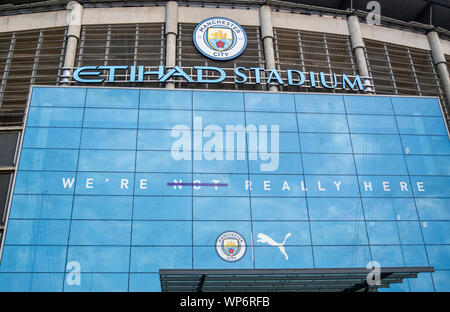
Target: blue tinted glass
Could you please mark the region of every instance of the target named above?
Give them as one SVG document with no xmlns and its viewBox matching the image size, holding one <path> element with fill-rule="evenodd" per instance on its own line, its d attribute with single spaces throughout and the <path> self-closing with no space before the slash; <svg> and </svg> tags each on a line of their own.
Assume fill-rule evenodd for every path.
<svg viewBox="0 0 450 312">
<path fill-rule="evenodd" d="M 248 153 L 250 173 L 255 173 L 288 174 L 302 174 L 302 167 L 301 156 L 300 154 L 286 153 L 270 153 L 270 160 L 261 160 L 261 156 L 254 153 Z"/>
<path fill-rule="evenodd" d="M 394 116 L 365 115 L 348 115 L 348 121 L 351 133 L 369 133 L 390 134 L 394 134 L 398 133 L 395 118 Z"/>
<path fill-rule="evenodd" d="M 417 198 L 416 203 L 420 219 L 425 220 L 450 220 L 450 209 L 447 208 L 450 207 L 450 198 L 444 198 L 441 199 L 437 198 Z"/>
<path fill-rule="evenodd" d="M 67 171 L 74 171 L 77 169 L 78 151 L 76 150 L 68 150 L 32 149 L 23 149 L 21 154 L 19 170 L 44 170 Z"/>
<path fill-rule="evenodd" d="M 426 136 L 406 135 L 402 135 L 401 137 L 406 154 L 427 154 L 446 155 L 450 155 L 450 142 L 448 136 Z"/>
<path fill-rule="evenodd" d="M 365 215 L 366 220 L 417 220 L 417 214 L 413 198 L 362 198 Z"/>
<path fill-rule="evenodd" d="M 412 188 L 414 193 L 414 197 L 450 197 L 450 177 L 433 177 L 415 176 L 411 176 L 411 182 L 414 187 Z"/>
<path fill-rule="evenodd" d="M 140 90 L 140 108 L 150 108 L 173 109 L 191 109 L 191 99 L 192 91 L 186 91 L 154 90 Z"/>
<path fill-rule="evenodd" d="M 132 244 L 135 245 L 192 245 L 192 222 L 178 221 L 133 221 L 133 229 Z M 160 234 L 164 232 L 164 236 Z"/>
<path fill-rule="evenodd" d="M 420 228 L 420 224 L 418 222 L 414 221 L 398 221 L 397 224 L 399 231 L 400 236 L 401 244 L 423 244 L 423 240 Z"/>
<path fill-rule="evenodd" d="M 303 180 L 303 177 L 298 175 L 288 175 L 284 176 L 280 175 L 250 175 L 250 181 L 246 183 L 247 178 L 243 179 L 240 186 L 246 189 L 251 189 L 251 196 L 277 196 L 296 197 L 294 196 L 305 197 L 305 183 L 302 184 Z"/>
<path fill-rule="evenodd" d="M 305 176 L 307 192 L 307 196 L 318 197 L 359 197 L 359 193 L 356 176 L 325 176 L 327 175 L 319 176 L 315 175 L 313 176 Z"/>
<path fill-rule="evenodd" d="M 299 94 L 295 94 L 295 99 L 297 110 L 297 112 L 306 112 L 341 113 L 345 113 L 345 109 L 343 100 L 343 96 L 323 94 L 325 95 Z"/>
<path fill-rule="evenodd" d="M 80 143 L 81 128 L 35 128 L 27 127 L 24 138 L 23 148 L 78 148 Z"/>
<path fill-rule="evenodd" d="M 325 221 L 313 221 L 310 223 L 311 227 L 311 232 L 313 244 L 320 245 L 360 245 L 367 244 L 367 236 L 364 222 L 360 221 L 337 221 L 333 222 Z"/>
<path fill-rule="evenodd" d="M 130 245 L 131 221 L 108 221 L 76 220 L 72 220 L 71 226 L 70 245 Z M 67 244 L 67 237 L 66 242 Z"/>
<path fill-rule="evenodd" d="M 279 127 L 279 131 L 292 132 L 297 132 L 297 124 L 296 115 L 293 113 L 276 113 L 254 112 L 246 112 L 246 126 L 252 125 L 259 129 L 260 126 L 267 126 L 268 131 L 272 127 L 270 126 L 274 125 Z"/>
<path fill-rule="evenodd" d="M 285 246 L 304 245 L 311 245 L 311 240 L 308 222 L 304 221 L 298 222 L 289 222 L 285 221 L 275 222 L 258 222 L 253 222 L 253 235 L 256 242 L 256 246 L 269 246 L 267 240 L 267 236 L 271 238 L 272 240 Z"/>
<path fill-rule="evenodd" d="M 299 132 L 325 132 L 346 133 L 348 132 L 348 128 L 346 115 L 342 114 L 298 114 Z"/>
<path fill-rule="evenodd" d="M 82 133 L 81 148 L 84 149 L 136 149 L 136 130 L 120 129 L 92 129 L 84 128 Z"/>
<path fill-rule="evenodd" d="M 260 93 L 244 93 L 245 99 L 245 107 L 247 111 L 263 111 L 286 112 L 295 112 L 294 99 L 294 95 L 290 94 L 282 94 Z"/>
<path fill-rule="evenodd" d="M 160 277 L 159 273 L 131 273 L 129 280 L 129 291 L 134 292 L 161 292 L 161 288 Z"/>
<path fill-rule="evenodd" d="M 367 222 L 367 229 L 369 240 L 371 245 L 388 244 L 401 244 L 400 238 L 399 227 L 398 222 L 391 221 L 391 222 L 381 222 Z"/>
<path fill-rule="evenodd" d="M 83 108 L 70 108 L 48 107 L 30 107 L 27 120 L 27 126 L 50 127 L 79 127 L 82 125 L 83 115 Z"/>
<path fill-rule="evenodd" d="M 359 179 L 361 194 L 364 197 L 412 197 L 412 190 L 414 186 L 410 184 L 408 176 L 360 176 Z"/>
<path fill-rule="evenodd" d="M 222 131 L 226 131 L 226 126 L 233 126 L 235 127 L 239 125 L 245 128 L 245 116 L 244 112 L 213 111 L 193 111 L 194 129 L 196 130 L 213 131 L 217 136 L 216 132 Z M 216 129 L 215 125 L 220 127 L 220 129 Z M 206 142 L 206 133 L 205 135 L 205 140 Z"/>
<path fill-rule="evenodd" d="M 396 116 L 400 135 L 401 134 L 415 134 L 438 135 L 448 135 L 445 127 L 444 121 L 442 117 L 422 117 L 400 116 Z"/>
<path fill-rule="evenodd" d="M 434 98 L 422 98 L 414 97 L 416 98 L 402 97 L 392 97 L 392 102 L 394 110 L 397 115 L 411 115 L 434 116 L 442 116 L 442 115 L 438 100 Z"/>
<path fill-rule="evenodd" d="M 379 262 L 382 267 L 413 267 L 428 266 L 425 249 L 424 246 L 370 246 L 371 249 L 373 260 Z"/>
<path fill-rule="evenodd" d="M 183 110 L 155 110 L 141 109 L 139 112 L 139 128 L 158 129 L 171 129 L 177 126 L 182 125 L 190 128 L 192 123 L 192 112 Z"/>
<path fill-rule="evenodd" d="M 192 168 L 192 161 L 183 159 L 179 160 L 175 160 L 170 151 L 138 151 L 136 157 L 136 171 L 139 172 L 191 172 Z"/>
<path fill-rule="evenodd" d="M 194 259 L 193 266 L 194 269 L 254 269 L 252 258 L 251 250 L 249 250 L 249 246 L 247 245 L 247 249 L 243 257 L 239 261 L 231 262 L 226 261 L 221 258 L 217 255 L 217 252 L 213 246 L 201 247 L 194 246 L 193 250 Z M 247 244 L 249 245 L 249 240 L 247 240 Z M 216 235 L 219 236 L 220 232 Z"/>
<path fill-rule="evenodd" d="M 288 246 L 284 248 L 285 255 L 281 253 L 279 248 L 273 246 L 265 245 L 259 245 L 254 248 L 255 260 L 255 268 L 268 269 L 272 269 L 273 267 L 282 268 L 313 268 L 312 248 L 308 246 L 309 247 Z"/>
<path fill-rule="evenodd" d="M 80 150 L 78 169 L 80 171 L 126 171 L 130 172 L 135 170 L 135 151 L 124 151 L 102 150 Z"/>
<path fill-rule="evenodd" d="M 236 221 L 232 222 L 228 221 L 193 221 L 193 231 L 194 245 L 198 245 L 211 246 L 215 247 L 217 238 L 223 233 L 231 231 L 239 233 L 243 237 L 247 244 L 247 249 L 249 249 L 251 242 L 251 223 L 246 221 Z M 224 261 L 218 257 L 214 248 L 208 247 L 212 249 L 215 255 L 214 257 Z M 251 250 L 247 250 L 248 253 Z"/>
<path fill-rule="evenodd" d="M 71 172 L 62 173 L 58 172 L 49 172 L 27 171 L 18 171 L 14 190 L 15 194 L 72 194 L 73 190 L 75 173 Z"/>
<path fill-rule="evenodd" d="M 190 130 L 186 131 L 176 131 L 172 132 L 172 130 L 139 130 L 138 135 L 138 141 L 137 146 L 138 150 L 164 150 L 168 151 L 172 150 L 174 145 L 178 140 L 180 143 L 187 142 L 176 150 L 181 152 L 186 151 L 192 150 L 191 144 L 192 146 L 191 132 Z"/>
<path fill-rule="evenodd" d="M 446 156 L 419 156 L 407 155 L 406 159 L 408 166 L 409 173 L 412 175 L 450 175 L 450 157 Z"/>
<path fill-rule="evenodd" d="M 245 189 L 245 181 L 249 179 L 247 174 L 201 174 L 197 173 L 199 174 L 194 174 L 193 181 L 195 183 L 205 183 L 205 186 L 199 186 L 194 187 L 193 194 L 199 196 L 248 196 L 248 190 Z M 217 184 L 220 186 L 215 186 Z"/>
<path fill-rule="evenodd" d="M 66 276 L 64 287 L 64 292 L 124 292 L 128 290 L 128 283 L 129 273 L 83 273 L 83 282 L 78 285 L 68 285 Z"/>
<path fill-rule="evenodd" d="M 360 268 L 365 267 L 371 260 L 370 254 L 368 246 L 314 246 L 314 252 L 315 266 L 319 268 Z"/>
<path fill-rule="evenodd" d="M 368 134 L 351 134 L 352 145 L 355 153 L 380 154 L 402 154 L 402 147 L 399 135 L 390 135 Z"/>
<path fill-rule="evenodd" d="M 430 265 L 434 267 L 436 269 L 450 269 L 450 246 L 448 245 L 427 245 L 427 247 L 426 247 L 430 261 Z"/>
<path fill-rule="evenodd" d="M 227 198 L 221 197 L 193 197 L 193 216 L 195 220 L 251 220 L 250 211 L 250 201 L 248 197 L 231 197 Z"/>
<path fill-rule="evenodd" d="M 309 214 L 311 220 L 363 220 L 363 214 L 361 206 L 361 202 L 359 198 L 308 198 L 308 202 Z"/>
<path fill-rule="evenodd" d="M 438 270 L 432 274 L 433 276 L 433 281 L 437 292 L 449 292 L 450 290 L 450 285 L 448 282 L 450 279 L 450 270 Z"/>
<path fill-rule="evenodd" d="M 192 197 L 160 197 L 154 196 L 150 197 L 144 196 L 139 196 L 134 198 L 133 216 L 135 220 L 192 220 Z"/>
<path fill-rule="evenodd" d="M 262 198 L 252 197 L 251 202 L 252 216 L 253 220 L 307 220 L 308 216 L 306 202 L 305 198 Z"/>
<path fill-rule="evenodd" d="M 423 221 L 421 225 L 422 230 L 424 238 L 426 244 L 450 244 L 450 237 L 448 234 L 450 230 L 450 221 Z"/>
<path fill-rule="evenodd" d="M 79 172 L 77 176 L 76 187 L 76 194 L 95 195 L 131 195 L 133 192 L 133 173 L 116 173 L 108 172 L 110 173 L 88 172 Z"/>
<path fill-rule="evenodd" d="M 8 230 L 6 236 L 6 244 L 18 244 L 41 245 L 50 245 L 67 244 L 69 226 L 70 220 L 24 220 L 10 219 L 8 225 Z"/>
<path fill-rule="evenodd" d="M 336 154 L 303 154 L 303 163 L 305 174 L 355 174 L 354 160 L 352 155 Z"/>
<path fill-rule="evenodd" d="M 389 97 L 373 96 L 344 96 L 344 99 L 347 113 L 352 114 L 393 114 L 391 100 Z"/>
<path fill-rule="evenodd" d="M 75 196 L 72 217 L 75 219 L 131 219 L 132 213 L 132 197 L 128 196 Z"/>
<path fill-rule="evenodd" d="M 36 292 L 36 291 L 40 292 L 61 291 L 61 286 L 63 282 L 64 278 L 64 273 L 2 273 L 0 276 L 0 291 L 5 291 L 9 292 L 13 291 L 20 292 Z"/>
<path fill-rule="evenodd" d="M 192 247 L 177 247 L 173 246 L 167 247 L 162 246 L 152 247 L 145 247 L 140 246 L 136 247 L 132 247 L 131 254 L 131 261 L 130 272 L 153 272 L 158 273 L 160 269 L 192 269 Z"/>
<path fill-rule="evenodd" d="M 182 183 L 192 183 L 192 175 L 190 174 L 172 173 L 168 174 L 160 173 L 137 173 L 135 181 L 135 195 L 174 195 L 172 196 L 192 195 L 192 186 Z M 210 181 L 202 181 L 205 182 L 212 182 Z M 171 183 L 173 185 L 167 185 Z"/>
<path fill-rule="evenodd" d="M 84 123 L 84 127 L 105 128 L 130 128 L 134 129 L 137 128 L 138 113 L 138 109 L 114 109 L 92 108 L 86 108 L 85 112 Z"/>
<path fill-rule="evenodd" d="M 380 288 L 379 291 L 382 292 L 412 292 L 410 291 L 417 292 L 435 292 L 433 282 L 431 278 L 431 273 L 419 273 L 417 278 L 411 278 L 405 279 L 403 283 L 395 284 L 394 283 L 390 284 L 389 288 Z"/>
<path fill-rule="evenodd" d="M 83 272 L 127 272 L 129 268 L 130 249 L 129 247 L 101 246 L 70 246 L 67 255 L 67 262 L 74 261 L 79 262 Z"/>
<path fill-rule="evenodd" d="M 71 215 L 72 203 L 73 195 L 14 195 L 10 212 L 10 218 L 34 218 L 36 219 L 40 218 L 45 219 L 69 219 Z"/>
<path fill-rule="evenodd" d="M 358 174 L 367 175 L 404 175 L 408 174 L 403 155 L 372 155 L 367 154 L 363 155 L 354 155 Z"/>
<path fill-rule="evenodd" d="M 259 133 L 253 132 L 247 133 L 247 139 L 248 151 L 251 153 L 276 152 L 277 147 L 279 152 L 294 152 L 298 153 L 300 152 L 298 136 L 298 133 L 278 133 L 278 135 L 274 132 L 270 132 L 270 128 L 268 128 L 267 141 L 260 142 L 261 136 L 261 132 Z M 278 137 L 278 147 L 276 141 Z"/>
<path fill-rule="evenodd" d="M 240 92 L 216 92 L 218 91 L 210 92 L 207 91 L 203 92 L 193 91 L 193 110 L 229 110 L 244 111 L 244 103 L 243 94 Z"/>
<path fill-rule="evenodd" d="M 86 107 L 109 107 L 132 108 L 137 108 L 139 103 L 139 90 L 125 89 L 109 89 L 95 88 L 91 88 L 87 90 Z"/>
<path fill-rule="evenodd" d="M 10 246 L 6 245 L 3 251 L 2 264 L 0 267 L 0 272 L 64 272 L 64 265 L 66 257 L 66 246 Z"/>
<path fill-rule="evenodd" d="M 217 159 L 207 160 L 194 160 L 193 163 L 194 172 L 203 173 L 211 173 L 215 172 L 222 173 L 248 173 L 247 161 L 246 159 L 242 160 L 225 160 L 222 152 L 218 152 L 218 153 L 222 159 L 218 160 Z M 192 161 L 184 161 L 190 163 Z M 183 162 L 181 160 L 177 162 Z"/>
<path fill-rule="evenodd" d="M 350 153 L 352 152 L 349 135 L 347 134 L 322 134 L 304 133 L 300 133 L 301 146 L 302 152 L 317 153 Z"/>
<path fill-rule="evenodd" d="M 54 106 L 77 107 L 83 107 L 84 105 L 86 94 L 86 88 L 68 88 L 56 87 L 52 88 L 42 87 L 33 87 L 33 91 L 31 99 L 31 106 Z"/>
</svg>

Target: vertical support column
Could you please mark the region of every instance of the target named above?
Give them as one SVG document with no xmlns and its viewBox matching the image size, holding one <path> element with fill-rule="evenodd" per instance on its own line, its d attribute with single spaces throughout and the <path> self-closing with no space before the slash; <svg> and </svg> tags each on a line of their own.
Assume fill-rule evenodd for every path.
<svg viewBox="0 0 450 312">
<path fill-rule="evenodd" d="M 178 3 L 175 1 L 170 1 L 166 3 L 165 12 L 165 26 L 166 48 L 166 67 L 172 67 L 176 66 L 176 45 L 178 33 Z M 175 88 L 175 82 L 166 82 L 166 88 L 171 89 Z"/>
<path fill-rule="evenodd" d="M 62 75 L 61 79 L 61 83 L 64 84 L 68 83 L 72 73 L 75 64 L 75 60 L 78 42 L 80 37 L 83 11 L 83 6 L 76 1 L 72 1 L 67 4 L 67 9 L 71 10 L 68 16 L 68 21 L 67 42 L 64 63 Z"/>
<path fill-rule="evenodd" d="M 435 31 L 430 31 L 427 35 L 433 59 L 433 62 L 436 67 L 446 95 L 447 99 L 447 105 L 450 106 L 450 81 L 449 74 L 446 61 L 445 56 L 442 50 L 438 33 Z"/>
<path fill-rule="evenodd" d="M 350 15 L 347 19 L 347 23 L 350 35 L 351 42 L 353 51 L 357 62 L 358 70 L 360 76 L 363 81 L 365 92 L 371 93 L 375 90 L 373 90 L 372 80 L 369 73 L 365 51 L 365 45 L 361 33 L 358 17 L 355 15 Z"/>
<path fill-rule="evenodd" d="M 270 6 L 264 5 L 259 8 L 259 15 L 261 31 L 261 37 L 263 41 L 264 49 L 265 64 L 266 70 L 272 70 L 276 67 L 275 65 L 274 40 L 273 26 L 272 25 L 271 10 Z M 278 91 L 278 87 L 274 85 L 268 85 L 269 91 L 276 92 Z"/>
</svg>

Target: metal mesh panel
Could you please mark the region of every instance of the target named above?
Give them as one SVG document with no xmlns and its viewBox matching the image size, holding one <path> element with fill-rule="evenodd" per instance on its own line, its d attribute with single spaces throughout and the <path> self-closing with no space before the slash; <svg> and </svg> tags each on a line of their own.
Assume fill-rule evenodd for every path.
<svg viewBox="0 0 450 312">
<path fill-rule="evenodd" d="M 21 125 L 23 121 L 24 109 L 27 99 L 28 91 L 31 84 L 56 84 L 58 80 L 64 57 L 65 37 L 66 28 L 54 28 L 49 29 L 7 33 L 0 33 L 0 76 L 1 80 L 0 87 L 0 126 L 8 126 Z"/>
<path fill-rule="evenodd" d="M 192 66 L 212 66 L 222 68 L 226 73 L 226 78 L 221 84 L 202 84 L 193 86 L 181 79 L 175 79 L 177 87 L 186 88 L 192 87 L 199 88 L 228 89 L 238 89 L 261 90 L 266 90 L 265 84 L 256 85 L 254 77 L 250 76 L 247 83 L 240 85 L 234 83 L 234 68 L 241 66 L 248 68 L 253 67 L 264 68 L 265 61 L 262 41 L 260 35 L 259 27 L 243 26 L 247 36 L 247 46 L 244 52 L 238 58 L 228 61 L 215 61 L 204 57 L 198 52 L 193 43 L 193 34 L 196 24 L 179 24 L 178 46 L 177 57 L 177 65 L 196 80 L 196 72 Z M 204 77 L 211 79 L 219 75 L 215 72 L 210 71 L 204 73 Z"/>
</svg>

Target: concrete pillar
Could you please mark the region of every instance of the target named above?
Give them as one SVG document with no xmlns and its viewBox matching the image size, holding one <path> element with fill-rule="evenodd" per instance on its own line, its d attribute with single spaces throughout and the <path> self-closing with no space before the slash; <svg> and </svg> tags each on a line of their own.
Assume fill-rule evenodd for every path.
<svg viewBox="0 0 450 312">
<path fill-rule="evenodd" d="M 71 10 L 68 16 L 68 29 L 66 49 L 62 75 L 61 83 L 68 83 L 75 65 L 75 59 L 79 40 L 81 31 L 81 27 L 83 12 L 83 6 L 76 1 L 72 1 L 67 4 L 67 9 Z"/>
<path fill-rule="evenodd" d="M 176 44 L 178 33 L 178 3 L 175 1 L 167 1 L 165 9 L 165 26 L 166 48 L 166 52 L 165 56 L 166 60 L 166 67 L 172 67 L 176 66 Z M 172 89 L 176 87 L 174 82 L 166 82 L 166 88 Z"/>
<path fill-rule="evenodd" d="M 350 15 L 347 19 L 347 23 L 350 35 L 351 42 L 353 51 L 356 59 L 359 74 L 363 82 L 364 87 L 365 91 L 371 93 L 375 90 L 373 90 L 372 80 L 370 76 L 367 64 L 365 53 L 365 45 L 361 33 L 358 17 L 355 15 Z"/>
<path fill-rule="evenodd" d="M 259 14 L 261 30 L 261 35 L 263 42 L 264 50 L 265 64 L 266 70 L 271 70 L 275 68 L 275 58 L 273 41 L 274 37 L 273 30 L 271 14 L 271 10 L 270 6 L 264 5 L 259 8 Z M 269 91 L 277 92 L 279 88 L 275 85 L 269 85 Z"/>
<path fill-rule="evenodd" d="M 436 67 L 443 87 L 447 98 L 447 105 L 450 106 L 450 81 L 448 69 L 445 56 L 442 50 L 438 33 L 435 31 L 430 31 L 427 35 L 432 54 L 434 64 Z"/>
</svg>

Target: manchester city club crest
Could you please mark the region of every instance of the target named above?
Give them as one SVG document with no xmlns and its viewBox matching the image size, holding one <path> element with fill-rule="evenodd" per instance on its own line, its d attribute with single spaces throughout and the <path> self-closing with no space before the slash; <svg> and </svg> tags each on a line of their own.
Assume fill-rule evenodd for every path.
<svg viewBox="0 0 450 312">
<path fill-rule="evenodd" d="M 204 20 L 198 24 L 194 31 L 193 36 L 194 44 L 200 53 L 201 53 L 205 56 L 215 60 L 229 60 L 237 57 L 245 50 L 247 43 L 247 38 L 244 29 L 236 22 L 230 19 L 219 17 L 212 17 Z"/>
<path fill-rule="evenodd" d="M 243 237 L 239 233 L 230 231 L 229 232 L 225 232 L 220 235 L 219 236 L 216 241 L 216 250 L 219 256 L 226 261 L 230 262 L 234 262 L 239 260 L 245 255 L 246 249 L 246 243 Z"/>
</svg>

